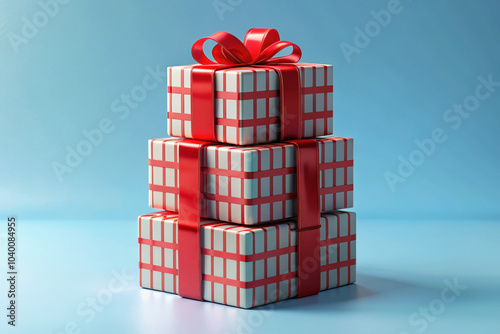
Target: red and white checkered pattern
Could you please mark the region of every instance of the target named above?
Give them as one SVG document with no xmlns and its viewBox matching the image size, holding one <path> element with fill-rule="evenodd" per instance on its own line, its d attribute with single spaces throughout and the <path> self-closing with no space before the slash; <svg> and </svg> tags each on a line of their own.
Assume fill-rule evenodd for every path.
<svg viewBox="0 0 500 334">
<path fill-rule="evenodd" d="M 215 125 L 217 142 L 239 145 L 245 145 L 274 142 L 280 139 L 280 87 L 277 73 L 271 69 L 248 67 L 240 67 L 217 71 L 215 75 Z M 298 64 L 300 73 L 302 89 L 302 130 L 305 138 L 332 134 L 333 96 L 333 69 L 331 65 L 308 64 Z M 191 129 L 191 70 L 194 65 L 168 67 L 168 134 L 175 137 L 192 138 Z"/>
<path fill-rule="evenodd" d="M 262 146 L 244 147 L 213 144 L 204 147 L 202 157 L 202 172 L 203 181 L 202 190 L 201 217 L 242 224 L 255 224 L 289 218 L 297 216 L 296 174 L 295 167 L 296 161 L 294 145 L 286 142 Z M 353 203 L 353 138 L 330 137 L 316 138 L 319 144 L 320 196 L 321 213 L 352 207 Z M 154 208 L 170 211 L 178 212 L 179 198 L 179 156 L 179 142 L 183 139 L 173 138 L 149 140 L 149 205 Z"/>
<path fill-rule="evenodd" d="M 263 226 L 243 226 L 214 221 L 206 220 L 201 222 L 202 258 L 202 296 L 204 300 L 245 308 L 249 308 L 297 296 L 297 285 L 296 222 L 292 221 L 281 222 Z M 139 217 L 139 251 L 140 283 L 142 287 L 174 293 L 178 293 L 178 214 L 164 211 Z M 320 243 L 320 253 L 321 291 L 355 282 L 356 278 L 356 213 L 339 211 L 333 214 L 325 214 L 321 216 Z M 307 273 L 307 268 L 299 270 Z"/>
</svg>

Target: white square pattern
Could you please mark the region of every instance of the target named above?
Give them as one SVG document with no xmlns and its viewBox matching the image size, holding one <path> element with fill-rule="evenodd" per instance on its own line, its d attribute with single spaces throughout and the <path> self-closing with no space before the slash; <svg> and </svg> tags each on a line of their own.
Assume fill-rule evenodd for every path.
<svg viewBox="0 0 500 334">
<path fill-rule="evenodd" d="M 216 221 L 205 220 L 201 222 L 201 251 L 202 299 L 243 308 L 249 308 L 297 296 L 297 234 L 295 221 L 286 221 L 261 227 L 234 225 Z M 163 211 L 139 217 L 139 251 L 140 283 L 142 287 L 174 293 L 178 293 L 179 285 L 178 256 L 178 214 Z M 356 277 L 356 218 L 355 213 L 339 211 L 333 214 L 323 214 L 321 218 L 320 239 L 320 283 L 321 291 L 354 282 Z"/>
</svg>

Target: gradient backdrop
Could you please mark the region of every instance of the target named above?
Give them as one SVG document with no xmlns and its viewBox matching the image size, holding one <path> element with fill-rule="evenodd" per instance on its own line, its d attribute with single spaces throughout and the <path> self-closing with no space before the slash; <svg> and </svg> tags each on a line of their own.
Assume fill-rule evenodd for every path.
<svg viewBox="0 0 500 334">
<path fill-rule="evenodd" d="M 189 50 L 195 40 L 221 30 L 227 31 L 241 38 L 250 27 L 272 27 L 278 29 L 282 38 L 298 44 L 302 48 L 304 62 L 334 64 L 334 130 L 336 135 L 353 137 L 355 141 L 355 209 L 361 219 L 431 220 L 500 220 L 500 144 L 500 26 L 498 1 L 402 0 L 397 4 L 393 1 L 265 1 L 261 0 L 147 1 L 0 1 L 0 216 L 17 215 L 21 221 L 38 220 L 126 220 L 133 231 L 137 215 L 154 211 L 148 208 L 147 159 L 147 139 L 166 137 L 166 85 L 164 75 L 167 66 L 193 63 Z M 95 145 L 86 148 L 88 154 L 58 177 L 53 165 L 66 163 L 68 152 L 82 145 L 86 132 L 98 127 L 107 122 L 107 132 Z M 151 72 L 154 89 L 143 90 L 143 81 Z M 426 154 L 418 153 L 418 141 L 427 143 Z M 440 132 L 439 142 L 428 144 L 433 132 Z M 128 105 L 123 101 L 134 91 L 136 95 Z M 464 104 L 462 115 L 452 109 Z M 493 82 L 487 87 L 478 87 L 484 80 Z M 404 161 L 414 161 L 411 169 Z M 386 181 L 389 174 L 393 183 Z"/>
<path fill-rule="evenodd" d="M 249 27 L 275 27 L 284 39 L 297 43 L 303 50 L 303 62 L 334 63 L 334 130 L 336 135 L 353 137 L 355 141 L 355 208 L 367 218 L 468 218 L 473 217 L 498 218 L 500 214 L 500 178 L 496 176 L 500 166 L 499 125 L 500 90 L 493 92 L 455 131 L 442 119 L 445 111 L 474 93 L 480 75 L 500 82 L 499 3 L 495 1 L 401 1 L 398 11 L 368 44 L 346 59 L 340 45 L 345 43 L 355 47 L 355 26 L 362 30 L 373 18 L 370 12 L 388 8 L 388 1 L 343 2 L 339 1 L 233 1 L 234 6 L 225 1 L 219 16 L 212 1 L 121 1 L 119 6 L 111 2 L 73 1 L 59 6 L 58 12 L 47 20 L 37 14 L 42 8 L 35 1 L 1 1 L 0 140 L 2 157 L 0 167 L 0 200 L 2 213 L 16 213 L 26 219 L 55 218 L 128 218 L 147 211 L 147 139 L 166 137 L 166 85 L 164 81 L 125 115 L 113 112 L 111 103 L 141 84 L 147 68 L 164 70 L 167 66 L 192 63 L 190 48 L 195 40 L 220 30 L 228 31 L 241 38 Z M 111 119 L 115 128 L 72 172 L 63 174 L 60 183 L 52 166 L 53 161 L 65 163 L 67 146 L 74 148 L 84 137 L 81 131 L 95 129 L 103 118 Z M 448 138 L 403 182 L 396 183 L 394 191 L 388 186 L 384 172 L 397 172 L 400 155 L 407 158 L 417 147 L 414 141 L 430 137 L 433 128 L 445 129 Z M 36 33 L 25 27 L 24 18 L 39 25 Z M 368 25 L 372 36 L 378 30 Z"/>
</svg>

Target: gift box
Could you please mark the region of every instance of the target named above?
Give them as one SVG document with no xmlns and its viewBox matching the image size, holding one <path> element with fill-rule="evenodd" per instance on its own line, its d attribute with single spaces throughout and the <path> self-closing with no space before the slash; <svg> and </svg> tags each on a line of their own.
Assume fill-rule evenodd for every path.
<svg viewBox="0 0 500 334">
<path fill-rule="evenodd" d="M 297 232 L 297 223 L 292 220 L 257 226 L 243 226 L 211 220 L 202 220 L 200 229 L 201 237 L 201 288 L 203 300 L 245 308 L 249 308 L 290 298 L 297 296 L 297 288 L 298 274 L 308 273 L 313 269 L 297 268 Z M 179 278 L 178 247 L 178 214 L 164 211 L 139 217 L 139 253 L 140 283 L 142 287 L 178 294 L 179 289 Z M 319 245 L 307 245 L 307 247 L 319 247 L 320 291 L 352 283 L 356 280 L 356 213 L 339 211 L 332 214 L 323 214 L 320 219 Z"/>
<path fill-rule="evenodd" d="M 274 142 L 280 139 L 281 124 L 280 119 L 280 82 L 277 72 L 271 68 L 246 66 L 223 69 L 215 71 L 214 99 L 215 107 L 215 137 L 218 142 L 239 145 L 247 145 Z M 300 125 L 303 138 L 314 137 L 332 134 L 333 96 L 333 70 L 331 65 L 296 63 L 300 76 L 301 110 Z M 194 65 L 168 67 L 168 135 L 176 137 L 202 139 L 192 135 L 191 126 L 191 73 Z"/>
<path fill-rule="evenodd" d="M 201 217 L 248 225 L 290 218 L 297 216 L 296 167 L 296 148 L 289 142 L 247 147 L 209 144 L 202 149 L 201 167 L 202 181 Z M 322 213 L 352 207 L 353 203 L 353 138 L 331 137 L 315 138 L 318 144 L 320 180 L 320 207 Z M 154 208 L 175 212 L 179 212 L 179 143 L 183 140 L 175 138 L 149 140 L 149 205 Z"/>
</svg>

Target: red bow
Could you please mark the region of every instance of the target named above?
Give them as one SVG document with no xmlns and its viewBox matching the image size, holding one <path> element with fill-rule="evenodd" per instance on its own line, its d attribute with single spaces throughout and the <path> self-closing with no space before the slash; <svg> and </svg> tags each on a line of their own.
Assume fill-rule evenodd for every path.
<svg viewBox="0 0 500 334">
<path fill-rule="evenodd" d="M 270 68 L 276 71 L 280 80 L 281 126 L 280 140 L 286 140 L 302 138 L 301 104 L 301 92 L 299 72 L 295 64 L 301 58 L 301 50 L 297 45 L 284 41 L 280 41 L 278 32 L 274 29 L 266 29 L 252 28 L 247 33 L 243 43 L 234 36 L 226 32 L 218 32 L 208 37 L 200 39 L 193 44 L 192 51 L 193 58 L 202 65 L 193 67 L 191 75 L 191 128 L 192 138 L 210 141 L 216 141 L 215 128 L 215 71 L 226 68 L 244 66 L 250 66 Z M 204 42 L 209 39 L 217 43 L 212 51 L 216 63 L 207 58 L 203 50 Z M 286 56 L 273 58 L 278 52 L 292 45 L 292 53 Z"/>
<path fill-rule="evenodd" d="M 236 37 L 226 32 L 217 32 L 208 37 L 202 38 L 196 41 L 192 48 L 192 57 L 199 63 L 205 65 L 221 64 L 230 65 L 245 65 L 266 64 L 289 63 L 295 63 L 299 61 L 301 57 L 301 50 L 296 44 L 289 42 L 280 40 L 279 33 L 274 29 L 251 28 L 246 34 L 243 43 Z M 203 50 L 204 42 L 209 39 L 214 41 L 218 44 L 212 50 L 212 54 L 216 62 L 209 59 L 205 54 Z M 278 52 L 290 46 L 293 48 L 290 55 L 273 58 Z"/>
</svg>

